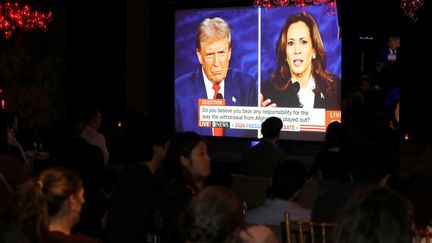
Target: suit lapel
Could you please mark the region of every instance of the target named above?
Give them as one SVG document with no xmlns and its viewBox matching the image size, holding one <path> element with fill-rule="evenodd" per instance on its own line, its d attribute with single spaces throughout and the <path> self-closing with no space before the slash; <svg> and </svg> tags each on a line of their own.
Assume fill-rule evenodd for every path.
<svg viewBox="0 0 432 243">
<path fill-rule="evenodd" d="M 195 74 L 193 88 L 193 93 L 196 94 L 194 97 L 203 98 L 207 98 L 207 95 L 203 77 L 202 70 L 200 69 L 195 72 Z"/>
<path fill-rule="evenodd" d="M 239 99 L 238 101 L 238 97 L 237 97 L 239 93 L 238 89 L 238 85 L 232 78 L 232 70 L 231 67 L 228 71 L 225 81 L 225 86 L 224 90 L 225 98 L 225 104 L 228 106 L 234 106 L 238 105 Z"/>
</svg>

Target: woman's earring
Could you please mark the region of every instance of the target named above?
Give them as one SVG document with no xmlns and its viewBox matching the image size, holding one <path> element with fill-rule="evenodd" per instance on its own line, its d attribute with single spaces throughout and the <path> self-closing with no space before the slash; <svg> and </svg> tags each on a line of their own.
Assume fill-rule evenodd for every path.
<svg viewBox="0 0 432 243">
<path fill-rule="evenodd" d="M 315 54 L 312 59 L 315 60 L 313 59 L 317 59 L 316 58 Z"/>
</svg>

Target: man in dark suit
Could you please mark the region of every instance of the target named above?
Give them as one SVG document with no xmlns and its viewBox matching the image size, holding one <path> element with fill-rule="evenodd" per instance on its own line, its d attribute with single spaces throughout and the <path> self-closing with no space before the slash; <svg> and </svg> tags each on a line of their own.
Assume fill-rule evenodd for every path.
<svg viewBox="0 0 432 243">
<path fill-rule="evenodd" d="M 400 46 L 400 37 L 394 36 L 390 37 L 389 37 L 387 42 L 386 45 L 387 46 L 382 47 L 379 52 L 379 58 L 381 62 L 388 63 L 394 63 L 398 61 L 397 59 L 398 51 L 398 50 Z"/>
<path fill-rule="evenodd" d="M 223 129 L 223 133 L 219 133 L 211 128 L 198 126 L 198 98 L 219 99 L 224 97 L 226 106 L 258 106 L 257 81 L 250 75 L 235 68 L 229 68 L 229 61 L 231 57 L 231 33 L 229 24 L 219 17 L 211 19 L 207 18 L 200 24 L 197 35 L 196 46 L 196 53 L 201 66 L 200 68 L 190 73 L 185 74 L 177 78 L 175 84 L 175 90 L 176 96 L 175 100 L 176 126 L 176 131 L 194 131 L 202 135 L 227 136 L 247 136 L 247 132 L 252 132 L 236 129 Z M 256 131 L 252 130 L 256 135 Z"/>
<path fill-rule="evenodd" d="M 389 92 L 396 88 L 400 88 L 399 81 L 401 74 L 401 64 L 400 59 L 401 55 L 400 44 L 400 37 L 396 36 L 392 36 L 388 38 L 386 45 L 384 45 L 378 50 L 378 54 L 377 69 L 379 75 L 378 80 L 381 81 L 377 84 L 382 90 L 382 94 L 390 94 Z M 392 91 L 397 93 L 397 90 Z"/>
</svg>

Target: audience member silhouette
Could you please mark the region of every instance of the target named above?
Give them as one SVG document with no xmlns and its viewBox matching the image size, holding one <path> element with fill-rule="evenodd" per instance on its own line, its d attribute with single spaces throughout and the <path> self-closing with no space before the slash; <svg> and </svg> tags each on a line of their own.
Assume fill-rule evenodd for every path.
<svg viewBox="0 0 432 243">
<path fill-rule="evenodd" d="M 89 144 L 86 140 L 86 124 L 79 116 L 78 119 L 73 120 L 71 131 L 72 137 L 66 139 L 66 141 L 62 151 L 54 160 L 58 165 L 76 170 L 79 174 L 83 181 L 85 192 L 86 203 L 81 220 L 74 228 L 75 229 L 90 235 L 101 238 L 102 236 L 101 220 L 106 211 L 108 204 L 107 200 L 102 191 L 102 187 L 104 168 L 104 160 L 102 152 L 97 146 Z"/>
<path fill-rule="evenodd" d="M 302 192 L 299 198 L 299 202 L 303 207 L 311 209 L 316 198 L 321 194 L 341 182 L 346 182 L 351 180 L 347 165 L 347 159 L 343 149 L 341 148 L 346 138 L 345 126 L 338 121 L 332 121 L 327 127 L 325 135 L 324 150 L 317 153 L 314 161 L 309 172 L 309 177 L 302 189 Z"/>
<path fill-rule="evenodd" d="M 181 232 L 188 243 L 198 242 L 203 243 L 232 243 L 237 242 L 260 243 L 278 243 L 276 237 L 270 229 L 262 225 L 254 225 L 243 229 L 244 220 L 243 211 L 243 207 L 239 199 L 233 191 L 225 187 L 217 186 L 209 186 L 193 197 L 182 215 L 180 219 L 180 226 Z"/>
<path fill-rule="evenodd" d="M 409 243 L 413 242 L 411 231 L 412 222 L 411 217 L 411 207 L 407 200 L 397 193 L 387 188 L 379 187 L 367 190 L 357 195 L 345 209 L 337 223 L 335 238 L 335 243 Z"/>
<path fill-rule="evenodd" d="M 264 205 L 246 212 L 246 222 L 253 224 L 279 225 L 281 221 L 283 221 L 284 212 L 287 211 L 290 213 L 292 219 L 295 220 L 309 221 L 311 214 L 310 210 L 304 208 L 299 205 L 297 201 L 306 178 L 306 170 L 304 165 L 296 161 L 286 161 L 276 166 L 272 179 L 272 198 L 267 200 Z"/>
<path fill-rule="evenodd" d="M 108 162 L 109 156 L 108 148 L 107 148 L 105 136 L 99 131 L 100 129 L 101 124 L 102 120 L 100 112 L 96 109 L 88 109 L 84 111 L 83 116 L 83 121 L 85 122 L 86 126 L 86 138 L 85 138 L 87 142 L 100 148 L 103 154 L 105 164 L 109 163 Z"/>
<path fill-rule="evenodd" d="M 332 121 L 327 127 L 325 136 L 324 147 L 324 151 L 318 153 L 315 158 L 315 161 L 312 168 L 312 174 L 316 176 L 320 180 L 327 180 L 348 181 L 350 180 L 347 165 L 345 160 L 341 151 L 342 142 L 345 135 L 345 131 L 343 125 L 337 121 Z"/>
<path fill-rule="evenodd" d="M 162 219 L 161 240 L 162 243 L 177 242 L 182 242 L 178 229 L 178 220 L 181 213 L 189 202 L 193 195 L 197 194 L 204 187 L 204 180 L 211 174 L 210 159 L 207 150 L 207 146 L 203 137 L 194 132 L 184 132 L 175 134 L 168 147 L 165 159 L 161 165 L 161 175 L 164 184 L 159 194 L 158 205 L 160 211 L 160 215 Z"/>
<path fill-rule="evenodd" d="M 110 201 L 110 208 L 107 219 L 105 242 L 109 243 L 128 242 L 147 242 L 147 236 L 154 234 L 153 224 L 156 196 L 159 191 L 160 183 L 156 174 L 162 161 L 165 157 L 167 147 L 169 142 L 164 138 L 160 138 L 146 144 L 142 144 L 141 148 L 136 153 L 136 162 L 127 164 L 125 169 L 121 174 L 115 186 Z"/>
<path fill-rule="evenodd" d="M 262 123 L 261 130 L 263 137 L 258 144 L 247 150 L 244 154 L 242 158 L 241 165 L 241 173 L 248 176 L 271 177 L 275 169 L 279 164 L 285 160 L 287 156 L 283 150 L 279 148 L 278 141 L 279 137 L 283 124 L 280 118 L 276 117 L 269 117 Z"/>
<path fill-rule="evenodd" d="M 317 197 L 313 206 L 311 219 L 314 221 L 327 222 L 335 222 L 341 210 L 356 193 L 366 188 L 378 185 L 385 186 L 391 175 L 397 176 L 399 164 L 399 159 L 392 149 L 385 145 L 378 143 L 367 142 L 369 143 L 360 144 L 346 152 L 353 155 L 348 163 L 348 167 L 353 180 L 352 182 L 340 183 L 334 187 L 329 189 L 324 193 Z"/>
</svg>

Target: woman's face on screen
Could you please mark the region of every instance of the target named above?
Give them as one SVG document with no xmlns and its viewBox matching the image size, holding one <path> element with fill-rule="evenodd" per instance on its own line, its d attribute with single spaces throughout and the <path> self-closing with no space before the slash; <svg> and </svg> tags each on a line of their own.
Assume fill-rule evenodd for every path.
<svg viewBox="0 0 432 243">
<path fill-rule="evenodd" d="M 208 154 L 206 144 L 202 141 L 200 141 L 193 149 L 190 154 L 188 159 L 183 164 L 189 171 L 195 179 L 196 178 L 205 178 L 209 176 L 211 172 L 210 162 L 211 160 Z"/>
<path fill-rule="evenodd" d="M 206 76 L 213 84 L 218 84 L 225 79 L 228 70 L 229 62 L 231 55 L 231 50 L 228 38 L 226 37 L 218 40 L 208 39 L 201 42 L 201 49 L 197 51 L 197 55 Z"/>
<path fill-rule="evenodd" d="M 294 23 L 289 26 L 287 34 L 286 60 L 289 66 L 291 74 L 295 80 L 296 79 L 310 75 L 312 68 L 312 60 L 316 54 L 314 49 L 312 45 L 312 41 L 309 29 L 307 25 L 303 22 L 299 21 Z"/>
</svg>

